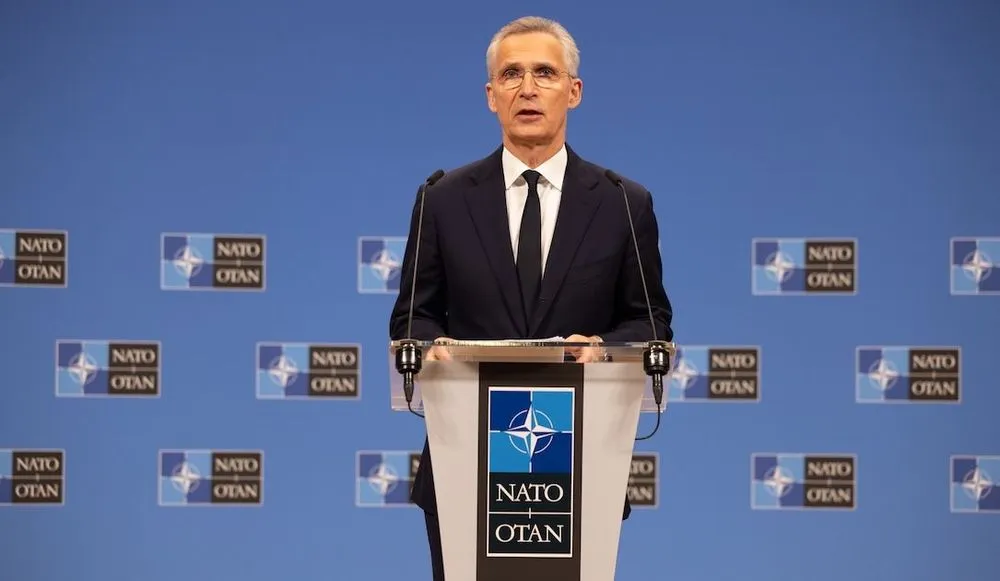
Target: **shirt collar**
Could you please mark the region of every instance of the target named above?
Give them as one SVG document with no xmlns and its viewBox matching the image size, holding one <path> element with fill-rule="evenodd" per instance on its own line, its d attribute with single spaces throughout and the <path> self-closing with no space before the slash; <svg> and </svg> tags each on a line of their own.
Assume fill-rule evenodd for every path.
<svg viewBox="0 0 1000 581">
<path fill-rule="evenodd" d="M 564 144 L 555 154 L 536 168 L 530 168 L 511 153 L 504 147 L 502 153 L 502 162 L 505 184 L 505 189 L 509 189 L 525 170 L 534 169 L 540 173 L 545 180 L 558 190 L 562 190 L 563 183 L 567 162 L 567 151 Z"/>
</svg>

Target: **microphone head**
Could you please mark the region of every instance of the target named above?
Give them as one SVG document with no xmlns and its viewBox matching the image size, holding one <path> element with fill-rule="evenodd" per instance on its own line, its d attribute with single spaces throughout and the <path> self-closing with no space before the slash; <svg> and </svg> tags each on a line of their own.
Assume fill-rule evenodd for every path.
<svg viewBox="0 0 1000 581">
<path fill-rule="evenodd" d="M 623 180 L 620 176 L 611 169 L 607 169 L 605 172 L 605 176 L 616 185 L 622 184 Z"/>
<path fill-rule="evenodd" d="M 429 187 L 436 183 L 439 179 L 445 175 L 445 173 L 442 169 L 438 169 L 426 179 L 426 186 Z"/>
</svg>

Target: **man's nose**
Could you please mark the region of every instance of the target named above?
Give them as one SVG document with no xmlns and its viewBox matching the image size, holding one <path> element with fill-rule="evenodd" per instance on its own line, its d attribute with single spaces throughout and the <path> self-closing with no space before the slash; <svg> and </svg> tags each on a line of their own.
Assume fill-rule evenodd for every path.
<svg viewBox="0 0 1000 581">
<path fill-rule="evenodd" d="M 537 86 L 535 83 L 533 75 L 529 72 L 526 72 L 523 77 L 520 89 L 523 96 L 532 96 L 536 94 L 537 90 Z"/>
</svg>

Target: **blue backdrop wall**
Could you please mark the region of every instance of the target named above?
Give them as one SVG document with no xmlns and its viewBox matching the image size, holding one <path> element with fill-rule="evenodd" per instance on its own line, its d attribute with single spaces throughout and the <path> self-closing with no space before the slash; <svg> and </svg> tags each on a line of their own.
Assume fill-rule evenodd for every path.
<svg viewBox="0 0 1000 581">
<path fill-rule="evenodd" d="M 369 481 L 356 479 L 360 450 L 414 451 L 424 440 L 419 419 L 389 410 L 385 343 L 392 292 L 372 292 L 387 271 L 362 265 L 405 235 L 416 185 L 436 168 L 455 168 L 496 148 L 499 135 L 483 96 L 485 46 L 500 25 L 529 12 L 559 19 L 573 32 L 583 52 L 584 104 L 571 115 L 570 142 L 583 156 L 642 182 L 654 193 L 660 221 L 666 287 L 674 303 L 676 339 L 681 346 L 756 346 L 761 360 L 759 390 L 742 403 L 681 401 L 677 388 L 659 435 L 638 448 L 659 458 L 658 503 L 637 513 L 623 526 L 619 580 L 861 580 L 940 581 L 997 575 L 1000 483 L 1000 431 L 996 372 L 1000 274 L 987 268 L 999 255 L 1000 195 L 1000 7 L 993 1 L 768 2 L 424 4 L 263 2 L 4 2 L 0 9 L 0 310 L 0 490 L 0 578 L 25 581 L 215 579 L 430 579 L 420 511 L 370 508 Z M 210 470 L 205 456 L 168 450 L 262 451 L 262 505 L 175 507 L 187 475 Z M 804 259 L 803 245 L 777 239 L 833 238 L 856 242 L 856 292 L 765 295 L 781 265 Z M 854 462 L 855 508 L 766 509 L 804 497 L 778 475 L 796 477 L 796 455 L 777 463 L 758 455 L 842 453 Z M 330 344 L 328 397 L 275 399 L 274 381 L 302 376 L 257 371 L 258 361 L 301 363 L 305 348 L 282 344 Z M 182 290 L 176 256 L 198 259 L 191 284 L 204 280 L 213 258 L 234 288 Z M 58 457 L 14 454 L 19 450 L 63 450 L 62 504 L 24 505 L 13 501 L 59 493 L 49 479 L 9 477 L 59 474 Z M 865 346 L 960 348 L 958 364 L 891 351 L 859 351 Z M 229 463 L 250 477 L 229 492 L 253 494 L 254 457 L 241 456 Z M 884 391 L 873 389 L 871 371 L 903 373 Z M 174 480 L 158 478 L 163 465 L 188 467 Z M 243 237 L 242 244 L 216 244 L 213 233 Z M 907 382 L 924 361 L 936 372 Z M 689 363 L 699 371 L 700 351 L 691 347 Z M 804 283 L 793 270 L 784 288 Z"/>
</svg>

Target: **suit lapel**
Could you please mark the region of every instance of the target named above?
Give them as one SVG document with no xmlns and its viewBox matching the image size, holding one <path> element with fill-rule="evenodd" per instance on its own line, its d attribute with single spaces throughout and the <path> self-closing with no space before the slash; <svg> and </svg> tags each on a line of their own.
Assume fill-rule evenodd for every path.
<svg viewBox="0 0 1000 581">
<path fill-rule="evenodd" d="M 467 207 L 511 318 L 516 328 L 523 337 L 527 332 L 524 319 L 508 223 L 506 197 L 501 164 L 501 149 L 497 149 L 494 153 L 483 161 L 482 168 L 473 178 L 474 185 L 467 189 L 464 196 Z"/>
<path fill-rule="evenodd" d="M 567 165 L 558 214 L 539 294 L 539 301 L 536 305 L 528 331 L 531 335 L 535 333 L 551 307 L 600 203 L 599 176 L 584 165 L 582 161 L 567 145 Z"/>
</svg>

